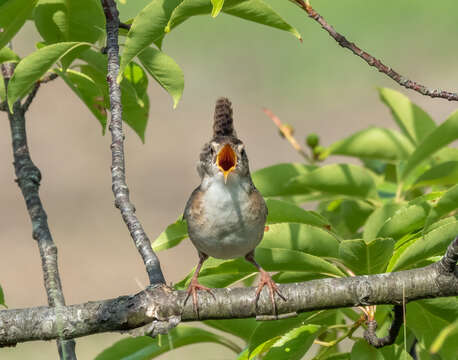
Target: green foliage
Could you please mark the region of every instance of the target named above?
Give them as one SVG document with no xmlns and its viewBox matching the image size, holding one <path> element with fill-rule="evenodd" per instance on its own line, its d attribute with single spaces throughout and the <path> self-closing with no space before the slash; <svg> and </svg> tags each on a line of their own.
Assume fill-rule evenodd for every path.
<svg viewBox="0 0 458 360">
<path fill-rule="evenodd" d="M 0 305 L 5 306 L 3 307 L 7 307 L 5 302 L 4 293 L 2 288 L 0 285 Z"/>
<path fill-rule="evenodd" d="M 455 176 L 458 159 L 456 149 L 446 146 L 458 139 L 457 114 L 453 115 L 439 126 L 435 125 L 427 114 L 403 95 L 393 90 L 380 89 L 382 100 L 388 105 L 401 132 L 390 129 L 372 128 L 360 131 L 324 149 L 322 153 L 328 158 L 334 154 L 351 156 L 361 160 L 361 165 L 340 164 L 322 165 L 316 161 L 311 164 L 287 163 L 274 165 L 254 172 L 252 176 L 256 186 L 266 198 L 269 211 L 264 238 L 256 250 L 255 257 L 266 270 L 275 272 L 273 278 L 280 283 L 303 281 L 322 278 L 372 274 L 415 268 L 437 261 L 458 233 L 458 187 Z M 406 340 L 401 332 L 395 344 L 382 349 L 376 349 L 368 345 L 365 340 L 352 337 L 351 325 L 361 316 L 355 310 L 341 309 L 302 314 L 295 318 L 270 322 L 257 323 L 252 319 L 214 320 L 203 322 L 210 327 L 238 337 L 243 344 L 237 359 L 300 359 L 305 355 L 311 357 L 310 345 L 317 339 L 332 344 L 318 349 L 316 359 L 354 359 L 399 360 L 412 359 L 408 352 L 416 336 L 418 351 L 424 354 L 430 350 L 439 354 L 442 359 L 452 359 L 456 352 L 456 344 L 451 339 L 457 330 L 455 320 L 458 315 L 458 302 L 452 298 L 416 301 L 407 305 Z M 199 279 L 206 286 L 223 287 L 250 279 L 250 285 L 257 270 L 243 259 L 221 260 L 211 258 L 204 263 Z M 186 223 L 180 219 L 164 231 L 153 244 L 155 250 L 163 250 L 177 245 L 187 237 Z M 389 308 L 378 305 L 376 314 L 381 336 L 385 335 L 391 322 Z M 339 352 L 338 343 L 349 338 L 354 342 L 350 353 Z M 175 285 L 177 289 L 185 289 L 194 271 L 192 269 L 186 277 Z M 313 201 L 317 202 L 315 211 L 305 210 L 300 206 Z"/>
</svg>

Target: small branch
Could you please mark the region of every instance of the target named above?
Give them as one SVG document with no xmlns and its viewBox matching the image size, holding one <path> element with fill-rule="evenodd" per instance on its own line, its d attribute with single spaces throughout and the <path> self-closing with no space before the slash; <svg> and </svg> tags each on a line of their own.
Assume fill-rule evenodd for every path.
<svg viewBox="0 0 458 360">
<path fill-rule="evenodd" d="M 10 346 L 16 343 L 34 340 L 48 340 L 56 338 L 61 334 L 66 338 L 71 338 L 109 331 L 126 331 L 151 324 L 148 330 L 153 336 L 174 326 L 180 321 L 191 321 L 213 319 L 246 318 L 273 312 L 268 291 L 263 291 L 256 306 L 254 299 L 255 288 L 239 288 L 212 289 L 213 296 L 204 292 L 199 293 L 199 320 L 191 302 L 182 307 L 187 291 L 172 291 L 164 285 L 156 285 L 132 296 L 123 296 L 119 298 L 57 308 L 42 307 L 0 311 L 0 346 Z M 300 283 L 283 284 L 279 285 L 281 293 L 289 300 L 277 303 L 278 314 L 288 314 L 308 311 L 380 304 L 398 305 L 420 299 L 458 295 L 458 278 L 455 273 L 443 273 L 437 263 L 422 268 L 398 272 L 366 276 L 321 279 Z"/>
<path fill-rule="evenodd" d="M 106 19 L 108 66 L 108 72 L 107 79 L 109 87 L 111 118 L 109 127 L 112 137 L 111 152 L 112 150 L 112 164 L 111 168 L 112 178 L 112 187 L 115 198 L 115 205 L 121 212 L 123 219 L 129 230 L 132 238 L 138 250 L 141 255 L 149 277 L 150 284 L 165 283 L 158 258 L 153 251 L 149 240 L 142 226 L 135 213 L 135 206 L 130 202 L 128 185 L 126 183 L 125 168 L 124 145 L 123 147 L 124 136 L 122 128 L 122 117 L 121 94 L 120 87 L 117 82 L 117 78 L 119 71 L 119 50 L 118 39 L 119 19 L 115 1 L 113 0 L 101 0 Z"/>
<path fill-rule="evenodd" d="M 430 89 L 425 86 L 410 80 L 396 72 L 391 68 L 383 64 L 382 62 L 363 50 L 353 43 L 347 40 L 344 36 L 339 33 L 318 13 L 314 10 L 308 1 L 300 0 L 290 0 L 306 11 L 309 17 L 319 23 L 340 46 L 346 48 L 365 61 L 371 66 L 375 67 L 378 71 L 384 73 L 400 85 L 404 87 L 415 91 L 423 95 L 432 97 L 433 98 L 442 98 L 451 101 L 458 101 L 458 94 L 453 92 L 446 91 L 438 89 Z"/>
<path fill-rule="evenodd" d="M 124 22 L 119 22 L 119 28 L 126 29 L 126 30 L 130 30 L 131 26 L 130 24 L 122 23 Z"/>
<path fill-rule="evenodd" d="M 377 320 L 373 319 L 367 321 L 367 328 L 364 333 L 364 337 L 368 343 L 374 347 L 379 348 L 386 346 L 391 345 L 395 342 L 400 329 L 402 325 L 404 320 L 403 311 L 403 305 L 394 305 L 394 318 L 389 330 L 388 335 L 382 338 L 379 338 L 376 333 L 377 325 Z"/>
<path fill-rule="evenodd" d="M 44 283 L 48 298 L 48 303 L 54 310 L 58 312 L 60 308 L 65 307 L 65 303 L 58 269 L 57 254 L 57 248 L 53 240 L 48 226 L 47 215 L 43 207 L 39 194 L 39 189 L 41 178 L 41 172 L 32 161 L 30 155 L 27 142 L 26 126 L 25 121 L 25 112 L 30 103 L 26 101 L 27 107 L 22 107 L 19 100 L 13 106 L 13 113 L 8 112 L 8 117 L 10 122 L 13 150 L 15 172 L 18 184 L 24 198 L 31 221 L 33 230 L 32 235 L 37 242 L 41 256 L 44 279 Z M 59 331 L 56 336 L 59 354 L 61 359 L 76 359 L 75 350 L 75 344 L 74 340 L 60 340 L 62 335 Z M 5 81 L 5 89 L 14 71 L 14 65 L 10 63 L 2 65 L 2 71 Z M 38 87 L 32 91 L 32 96 L 29 95 L 31 102 L 37 91 Z"/>
<path fill-rule="evenodd" d="M 458 260 L 458 236 L 457 236 L 448 248 L 445 255 L 442 258 L 439 262 L 438 265 L 444 274 L 451 273 L 455 272 Z"/>
<path fill-rule="evenodd" d="M 294 137 L 290 129 L 286 127 L 285 126 L 277 116 L 270 110 L 266 108 L 263 108 L 264 113 L 270 118 L 277 127 L 279 130 L 295 150 L 305 159 L 311 163 L 311 159 L 305 151 L 300 145 Z"/>
</svg>

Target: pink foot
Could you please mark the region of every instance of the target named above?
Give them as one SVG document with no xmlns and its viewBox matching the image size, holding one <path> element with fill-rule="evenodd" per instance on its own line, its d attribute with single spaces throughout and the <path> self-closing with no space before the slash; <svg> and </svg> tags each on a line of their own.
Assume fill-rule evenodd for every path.
<svg viewBox="0 0 458 360">
<path fill-rule="evenodd" d="M 190 283 L 187 290 L 187 295 L 183 305 L 184 308 L 184 306 L 191 295 L 192 295 L 194 312 L 195 311 L 196 312 L 198 319 L 199 317 L 199 310 L 197 293 L 200 289 L 206 291 L 212 295 L 215 300 L 217 300 L 216 299 L 210 288 L 204 286 L 199 283 L 198 282 L 196 278 L 193 278 Z"/>
<path fill-rule="evenodd" d="M 257 305 L 262 289 L 266 286 L 268 287 L 271 301 L 275 316 L 277 313 L 277 309 L 275 299 L 274 297 L 276 293 L 282 300 L 286 301 L 286 299 L 281 293 L 278 288 L 277 284 L 273 281 L 270 275 L 265 271 L 261 269 L 260 276 L 260 280 L 255 294 L 256 296 L 255 300 Z"/>
</svg>

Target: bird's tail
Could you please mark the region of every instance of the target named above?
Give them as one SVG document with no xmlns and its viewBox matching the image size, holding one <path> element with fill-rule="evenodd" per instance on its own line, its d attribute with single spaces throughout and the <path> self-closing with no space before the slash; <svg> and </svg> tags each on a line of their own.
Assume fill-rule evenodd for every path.
<svg viewBox="0 0 458 360">
<path fill-rule="evenodd" d="M 213 130 L 213 137 L 224 136 L 237 136 L 233 126 L 233 119 L 232 115 L 233 113 L 231 103 L 227 98 L 222 97 L 217 100 L 215 107 L 215 112 Z"/>
</svg>

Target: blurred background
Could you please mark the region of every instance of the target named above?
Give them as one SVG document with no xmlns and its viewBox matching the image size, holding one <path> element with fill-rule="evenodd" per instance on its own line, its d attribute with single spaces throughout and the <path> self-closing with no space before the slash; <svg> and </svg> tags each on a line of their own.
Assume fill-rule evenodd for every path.
<svg viewBox="0 0 458 360">
<path fill-rule="evenodd" d="M 165 38 L 163 51 L 174 58 L 185 73 L 185 91 L 178 107 L 173 111 L 171 97 L 156 82 L 150 81 L 151 108 L 145 144 L 127 127 L 126 136 L 127 180 L 138 215 L 149 237 L 153 239 L 182 213 L 187 198 L 199 182 L 195 166 L 202 145 L 210 138 L 214 104 L 217 97 L 226 95 L 233 101 L 237 133 L 246 144 L 252 170 L 281 162 L 301 161 L 299 155 L 281 138 L 272 122 L 262 113 L 262 107 L 268 107 L 284 121 L 293 125 L 301 143 L 307 133 L 318 132 L 325 146 L 371 124 L 396 128 L 388 110 L 378 99 L 376 87 L 391 87 L 404 93 L 434 117 L 436 122 L 442 122 L 458 106 L 445 100 L 427 98 L 402 88 L 341 47 L 301 10 L 288 1 L 265 0 L 303 35 L 303 44 L 287 33 L 222 14 L 215 19 L 208 16 L 195 17 L 176 28 Z M 117 209 L 113 205 L 110 170 L 110 135 L 102 136 L 99 123 L 70 89 L 60 79 L 42 87 L 26 117 L 31 156 L 44 175 L 40 192 L 59 253 L 60 273 L 67 303 L 71 304 L 135 293 L 147 285 L 147 277 L 141 260 Z M 325 19 L 350 40 L 405 76 L 428 86 L 457 91 L 458 61 L 456 15 L 458 11 L 458 1 L 400 0 L 370 1 L 364 0 L 314 0 L 312 5 Z M 38 248 L 31 236 L 31 226 L 22 196 L 14 180 L 10 132 L 6 115 L 1 112 L 0 127 L 0 198 L 3 206 L 0 212 L 0 280 L 8 306 L 13 308 L 46 305 Z M 197 254 L 188 239 L 179 246 L 159 254 L 166 280 L 173 283 L 183 278 L 197 262 Z M 0 359 L 57 359 L 55 342 L 34 342 L 0 350 Z M 160 359 L 181 359 L 184 354 L 198 354 L 199 359 L 233 359 L 233 354 L 225 348 L 207 344 L 185 347 L 163 355 Z M 78 359 L 90 359 L 122 336 L 115 334 L 104 334 L 77 339 Z M 39 36 L 32 24 L 28 24 L 13 41 L 15 51 L 24 56 L 33 51 Z M 127 5 L 120 5 L 122 21 L 135 15 L 149 1 L 127 0 Z"/>
</svg>

